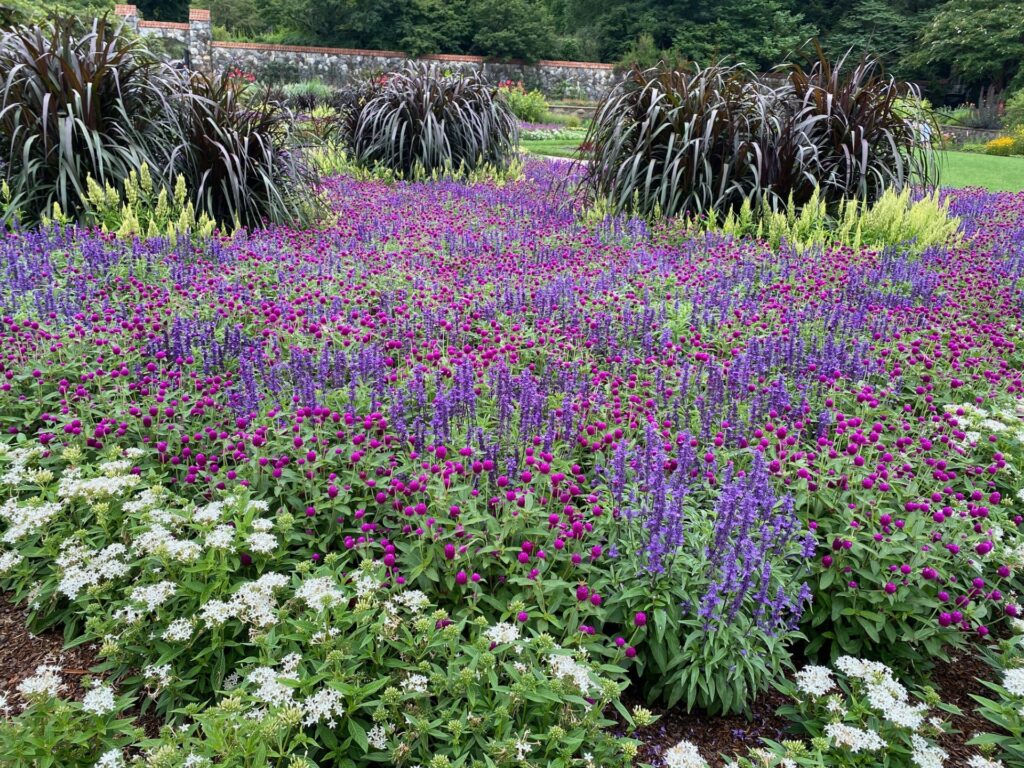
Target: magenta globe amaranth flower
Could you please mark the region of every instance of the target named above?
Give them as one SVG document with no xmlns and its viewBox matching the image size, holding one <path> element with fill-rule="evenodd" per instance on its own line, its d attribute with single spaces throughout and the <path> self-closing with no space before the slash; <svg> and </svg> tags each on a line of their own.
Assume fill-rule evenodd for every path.
<svg viewBox="0 0 1024 768">
<path fill-rule="evenodd" d="M 639 627 L 644 627 L 647 622 L 647 616 L 645 612 L 640 611 L 635 613 L 634 618 L 634 626 Z"/>
</svg>

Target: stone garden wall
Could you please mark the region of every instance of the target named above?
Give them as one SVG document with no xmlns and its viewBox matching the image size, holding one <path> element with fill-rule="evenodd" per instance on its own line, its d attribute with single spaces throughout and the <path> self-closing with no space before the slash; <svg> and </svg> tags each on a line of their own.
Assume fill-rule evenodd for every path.
<svg viewBox="0 0 1024 768">
<path fill-rule="evenodd" d="M 209 10 L 190 9 L 188 23 L 176 23 L 140 21 L 135 5 L 117 5 L 114 11 L 139 33 L 172 41 L 185 47 L 189 67 L 210 71 L 220 71 L 236 67 L 254 73 L 260 80 L 285 82 L 316 78 L 339 85 L 355 77 L 395 69 L 411 59 L 404 52 L 342 49 L 213 41 Z M 533 64 L 511 61 L 493 61 L 474 56 L 432 55 L 420 59 L 478 71 L 491 82 L 506 80 L 522 81 L 527 88 L 540 90 L 550 95 L 597 99 L 615 82 L 617 76 L 611 64 L 559 61 L 541 61 Z"/>
</svg>

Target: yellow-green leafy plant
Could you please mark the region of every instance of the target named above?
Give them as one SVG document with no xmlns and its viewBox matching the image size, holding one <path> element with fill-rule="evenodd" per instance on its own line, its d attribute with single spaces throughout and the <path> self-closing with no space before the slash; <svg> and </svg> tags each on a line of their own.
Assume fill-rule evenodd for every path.
<svg viewBox="0 0 1024 768">
<path fill-rule="evenodd" d="M 197 216 L 183 177 L 179 176 L 174 180 L 173 196 L 168 195 L 167 187 L 155 185 L 147 165 L 143 164 L 139 170 L 130 172 L 121 191 L 108 184 L 102 186 L 90 176 L 87 181 L 85 200 L 88 221 L 108 232 L 114 232 L 120 236 L 168 237 L 175 240 L 179 234 L 189 233 L 202 238 L 210 237 L 215 227 L 215 221 L 204 211 Z"/>
<path fill-rule="evenodd" d="M 905 188 L 902 192 L 887 190 L 874 204 L 868 205 L 853 199 L 842 202 L 835 216 L 830 214 L 824 201 L 816 190 L 804 206 L 796 207 L 791 199 L 784 208 L 773 210 L 764 205 L 756 211 L 747 199 L 737 211 L 732 211 L 719 223 L 714 215 L 709 215 L 702 225 L 737 237 L 751 236 L 766 240 L 771 247 L 778 248 L 783 241 L 800 251 L 838 243 L 858 248 L 862 246 L 877 248 L 900 245 L 917 252 L 945 243 L 956 236 L 960 223 L 958 219 L 949 215 L 949 202 L 940 198 L 937 192 L 912 200 L 910 190 Z"/>
</svg>

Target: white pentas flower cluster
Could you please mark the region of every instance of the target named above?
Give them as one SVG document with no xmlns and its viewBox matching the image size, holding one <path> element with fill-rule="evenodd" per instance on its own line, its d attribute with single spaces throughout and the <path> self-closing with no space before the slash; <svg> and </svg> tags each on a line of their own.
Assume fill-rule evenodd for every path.
<svg viewBox="0 0 1024 768">
<path fill-rule="evenodd" d="M 698 747 L 691 742 L 684 740 L 666 750 L 662 757 L 666 768 L 707 768 L 708 764 L 699 751 Z"/>
<path fill-rule="evenodd" d="M 1024 667 L 1007 669 L 1004 674 L 1003 686 L 1011 695 L 1024 698 Z"/>
<path fill-rule="evenodd" d="M 329 577 L 306 579 L 296 592 L 296 597 L 306 603 L 310 609 L 318 611 L 335 606 L 345 600 L 345 595 L 337 586 L 333 578 Z"/>
<path fill-rule="evenodd" d="M 340 692 L 330 688 L 324 687 L 304 700 L 301 705 L 303 712 L 303 725 L 312 726 L 323 722 L 333 729 L 337 724 L 337 719 L 343 716 L 345 711 L 343 697 Z"/>
<path fill-rule="evenodd" d="M 504 622 L 492 626 L 485 630 L 484 635 L 492 644 L 499 645 L 513 643 L 519 639 L 520 635 L 520 630 L 515 624 Z"/>
<path fill-rule="evenodd" d="M 923 737 L 920 734 L 914 733 L 911 738 L 912 747 L 911 760 L 918 768 L 944 768 L 945 761 L 948 756 L 946 752 L 940 748 L 930 743 Z"/>
<path fill-rule="evenodd" d="M 101 716 L 114 712 L 116 705 L 113 689 L 108 686 L 100 684 L 87 691 L 82 700 L 82 708 L 86 711 L 96 715 Z"/>
<path fill-rule="evenodd" d="M 28 479 L 28 467 L 35 459 L 42 455 L 42 449 L 37 446 L 25 448 L 8 449 L 4 443 L 4 453 L 0 455 L 4 455 L 8 462 L 7 470 L 0 478 L 0 483 L 8 485 L 19 485 Z"/>
<path fill-rule="evenodd" d="M 928 708 L 925 703 L 911 704 L 907 690 L 894 678 L 892 671 L 886 665 L 876 662 L 856 659 L 847 655 L 836 660 L 836 667 L 850 678 L 860 681 L 863 685 L 869 705 L 886 719 L 895 724 L 916 731 L 923 724 Z"/>
<path fill-rule="evenodd" d="M 137 537 L 133 543 L 133 552 L 139 555 L 156 555 L 165 556 L 180 562 L 193 562 L 198 559 L 202 552 L 201 545 L 191 540 L 177 538 L 173 532 L 161 524 L 157 523 Z"/>
<path fill-rule="evenodd" d="M 163 633 L 162 638 L 170 642 L 177 642 L 181 643 L 186 642 L 191 639 L 194 629 L 192 621 L 187 618 L 178 618 L 171 622 Z"/>
<path fill-rule="evenodd" d="M 130 462 L 117 460 L 100 464 L 99 469 L 103 474 L 97 477 L 81 478 L 81 467 L 69 467 L 60 478 L 57 491 L 59 498 L 68 500 L 77 499 L 93 502 L 124 496 L 141 483 L 141 476 L 129 473 L 131 468 Z"/>
<path fill-rule="evenodd" d="M 814 665 L 809 665 L 804 667 L 796 673 L 795 679 L 798 690 L 803 693 L 816 697 L 822 696 L 835 689 L 835 682 L 832 676 L 832 671 L 826 667 Z"/>
<path fill-rule="evenodd" d="M 852 683 L 852 697 L 857 705 L 847 710 L 845 697 L 840 693 L 832 693 L 838 688 L 830 669 L 819 666 L 806 666 L 795 675 L 795 683 L 798 696 L 808 696 L 812 706 L 821 708 L 828 722 L 822 730 L 831 746 L 854 754 L 879 752 L 890 748 L 889 742 L 900 743 L 909 748 L 912 763 L 918 768 L 942 768 L 948 755 L 926 737 L 943 728 L 944 724 L 940 718 L 928 718 L 928 704 L 912 701 L 907 689 L 896 680 L 891 669 L 878 662 L 843 655 L 835 663 L 835 668 Z M 881 718 L 881 723 L 873 719 L 870 728 L 864 720 L 848 722 L 850 713 L 864 712 L 864 704 L 872 714 Z"/>
<path fill-rule="evenodd" d="M 988 759 L 979 755 L 972 755 L 968 760 L 967 764 L 968 768 L 1005 768 L 1003 761 L 992 759 Z"/>
<path fill-rule="evenodd" d="M 0 574 L 8 573 L 12 570 L 24 560 L 24 556 L 19 551 L 13 550 L 7 551 L 0 551 Z"/>
<path fill-rule="evenodd" d="M 276 537 L 270 533 L 273 527 L 273 521 L 266 519 L 257 519 L 252 521 L 251 526 L 254 532 L 249 535 L 246 542 L 248 547 L 251 552 L 259 554 L 270 554 L 274 552 L 278 545 L 278 541 Z"/>
<path fill-rule="evenodd" d="M 587 693 L 597 686 L 593 677 L 592 670 L 586 665 L 567 655 L 554 653 L 548 656 L 547 661 L 552 676 L 558 679 L 572 681 L 581 692 Z"/>
<path fill-rule="evenodd" d="M 204 544 L 208 549 L 230 551 L 234 551 L 235 528 L 229 525 L 218 525 L 206 535 Z"/>
<path fill-rule="evenodd" d="M 0 518 L 6 522 L 6 528 L 1 539 L 4 543 L 13 544 L 20 541 L 28 536 L 37 534 L 45 528 L 51 520 L 61 513 L 63 507 L 62 503 L 36 500 L 20 505 L 16 499 L 11 498 L 6 500 L 0 508 Z"/>
<path fill-rule="evenodd" d="M 288 577 L 277 573 L 267 573 L 256 580 L 245 584 L 227 601 L 211 600 L 202 607 L 199 614 L 202 621 L 209 627 L 219 626 L 231 619 L 237 619 L 258 628 L 264 628 L 276 624 L 277 600 L 274 594 L 288 584 Z"/>
<path fill-rule="evenodd" d="M 93 768 L 123 768 L 125 764 L 122 753 L 120 749 L 115 748 L 103 753 Z"/>
<path fill-rule="evenodd" d="M 161 581 L 154 584 L 140 586 L 131 590 L 130 598 L 133 602 L 144 605 L 147 611 L 154 611 L 165 603 L 177 592 L 177 585 L 169 581 Z"/>
<path fill-rule="evenodd" d="M 91 550 L 77 542 L 69 540 L 64 542 L 61 553 L 55 561 L 62 573 L 58 590 L 72 600 L 76 599 L 80 592 L 89 587 L 127 575 L 131 568 L 126 561 L 127 549 L 123 544 L 115 543 L 97 551 Z"/>
<path fill-rule="evenodd" d="M 58 666 L 42 664 L 36 667 L 34 674 L 21 682 L 17 687 L 18 693 L 27 698 L 39 696 L 57 697 L 63 688 L 63 683 Z"/>
<path fill-rule="evenodd" d="M 825 726 L 824 732 L 832 744 L 848 749 L 853 753 L 877 751 L 883 749 L 888 746 L 878 733 L 871 729 L 864 729 L 841 723 L 831 723 Z"/>
</svg>

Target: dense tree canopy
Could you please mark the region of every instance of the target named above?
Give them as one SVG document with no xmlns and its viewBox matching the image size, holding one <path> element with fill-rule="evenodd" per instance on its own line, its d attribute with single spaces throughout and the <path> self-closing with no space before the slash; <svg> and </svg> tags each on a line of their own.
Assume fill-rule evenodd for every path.
<svg viewBox="0 0 1024 768">
<path fill-rule="evenodd" d="M 876 54 L 896 74 L 922 82 L 938 100 L 953 87 L 973 99 L 982 86 L 1024 88 L 1024 0 L 674 0 L 197 0 L 195 4 L 210 7 L 218 36 L 278 42 L 405 50 L 416 55 L 434 52 L 528 59 L 555 58 L 649 64 L 661 58 L 707 62 L 722 57 L 767 70 L 799 52 L 811 38 L 818 38 L 832 56 L 847 51 Z M 24 16 L 59 7 L 76 12 L 113 7 L 113 0 L 5 0 L 10 10 Z M 146 19 L 184 20 L 189 0 L 135 0 Z"/>
</svg>

